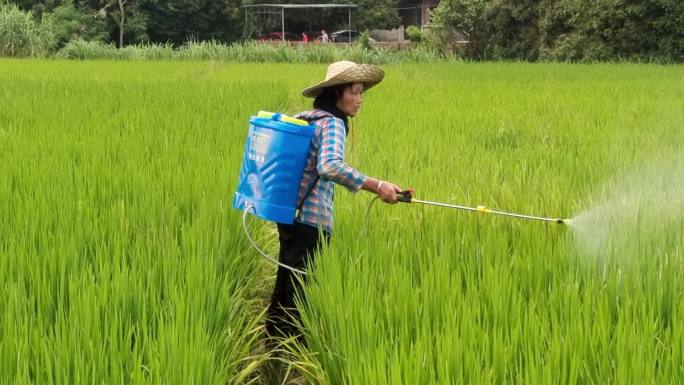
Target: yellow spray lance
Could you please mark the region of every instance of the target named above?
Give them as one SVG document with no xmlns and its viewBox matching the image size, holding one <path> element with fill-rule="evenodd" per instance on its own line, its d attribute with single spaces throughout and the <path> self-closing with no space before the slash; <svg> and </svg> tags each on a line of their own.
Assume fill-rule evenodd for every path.
<svg viewBox="0 0 684 385">
<path fill-rule="evenodd" d="M 483 206 L 472 207 L 421 200 L 413 198 L 413 190 L 407 190 L 398 193 L 398 201 L 406 203 L 417 203 L 427 205 L 449 208 L 467 211 L 477 212 L 496 215 L 512 217 L 529 220 L 532 220 L 548 222 L 559 224 L 569 224 L 570 219 L 550 218 L 498 211 L 490 209 Z"/>
</svg>

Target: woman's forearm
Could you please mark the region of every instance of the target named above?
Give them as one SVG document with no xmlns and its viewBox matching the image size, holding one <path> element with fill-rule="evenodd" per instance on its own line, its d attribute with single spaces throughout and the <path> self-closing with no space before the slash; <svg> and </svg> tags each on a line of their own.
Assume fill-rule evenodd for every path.
<svg viewBox="0 0 684 385">
<path fill-rule="evenodd" d="M 363 190 L 368 191 L 373 193 L 377 193 L 379 189 L 381 181 L 375 178 L 369 177 L 368 176 L 362 187 Z"/>
</svg>

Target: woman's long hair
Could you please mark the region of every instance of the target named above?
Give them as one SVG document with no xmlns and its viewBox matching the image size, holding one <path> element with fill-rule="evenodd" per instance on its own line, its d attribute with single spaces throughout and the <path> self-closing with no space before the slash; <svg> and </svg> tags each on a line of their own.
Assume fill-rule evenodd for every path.
<svg viewBox="0 0 684 385">
<path fill-rule="evenodd" d="M 324 110 L 344 121 L 345 129 L 347 136 L 351 130 L 348 117 L 337 107 L 337 103 L 342 96 L 346 88 L 350 86 L 348 83 L 324 88 L 320 94 L 315 99 L 313 103 L 313 108 Z"/>
<path fill-rule="evenodd" d="M 321 93 L 316 97 L 313 103 L 314 108 L 318 109 L 322 109 L 327 111 L 330 107 L 336 108 L 336 104 L 342 96 L 345 89 L 349 85 L 343 84 L 338 85 L 327 87 L 322 89 Z"/>
</svg>

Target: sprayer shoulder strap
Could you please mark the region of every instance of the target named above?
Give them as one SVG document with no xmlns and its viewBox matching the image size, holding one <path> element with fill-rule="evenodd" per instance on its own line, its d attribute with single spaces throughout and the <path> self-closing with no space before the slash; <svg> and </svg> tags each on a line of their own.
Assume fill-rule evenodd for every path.
<svg viewBox="0 0 684 385">
<path fill-rule="evenodd" d="M 297 211 L 301 211 L 302 207 L 303 207 L 304 203 L 318 183 L 319 177 L 318 173 L 315 178 L 313 183 L 306 193 L 297 207 Z"/>
<path fill-rule="evenodd" d="M 320 176 L 316 171 L 316 177 L 315 175 L 314 181 L 308 189 L 301 201 L 296 208 L 298 210 L 296 211 L 301 211 L 302 208 L 306 200 L 310 195 L 316 186 L 320 178 Z M 321 119 L 332 117 L 332 115 L 324 115 L 322 116 L 310 118 L 299 118 L 306 120 L 310 124 Z"/>
</svg>

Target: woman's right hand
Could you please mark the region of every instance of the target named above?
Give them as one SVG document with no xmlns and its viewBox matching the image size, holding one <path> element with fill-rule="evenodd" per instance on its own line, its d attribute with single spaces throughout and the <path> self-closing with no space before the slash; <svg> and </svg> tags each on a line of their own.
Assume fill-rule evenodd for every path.
<svg viewBox="0 0 684 385">
<path fill-rule="evenodd" d="M 392 183 L 384 181 L 379 181 L 376 189 L 376 193 L 380 199 L 386 203 L 393 204 L 398 203 L 398 197 L 397 193 L 404 191 L 400 187 Z"/>
</svg>

